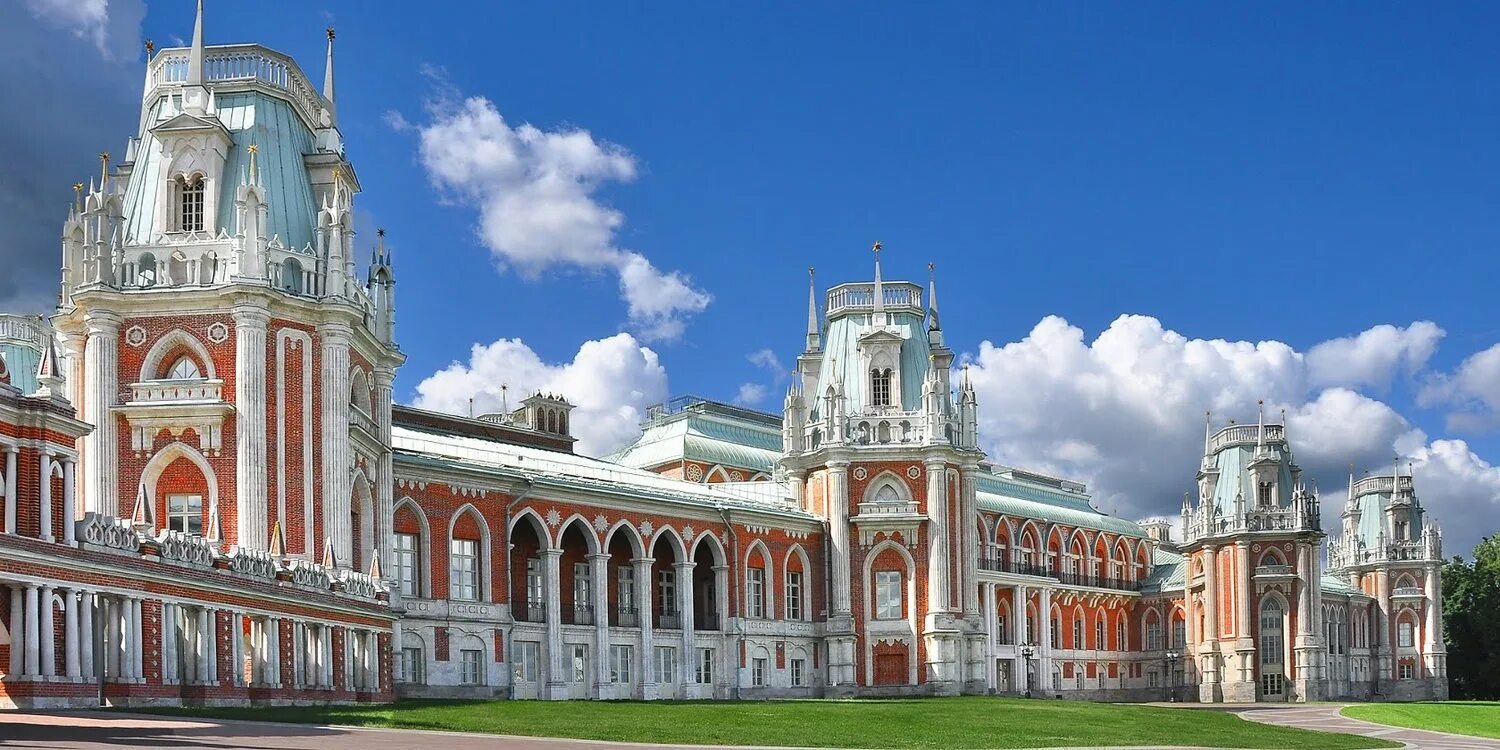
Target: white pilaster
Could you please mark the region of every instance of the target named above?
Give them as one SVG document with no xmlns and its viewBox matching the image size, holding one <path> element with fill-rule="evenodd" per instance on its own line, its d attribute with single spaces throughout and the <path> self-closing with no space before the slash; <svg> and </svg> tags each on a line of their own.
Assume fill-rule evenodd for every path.
<svg viewBox="0 0 1500 750">
<path fill-rule="evenodd" d="M 350 329 L 347 325 L 337 323 L 319 326 L 318 331 L 321 342 L 322 364 L 322 411 L 323 519 L 325 537 L 332 539 L 336 558 L 340 564 L 349 565 L 352 555 L 352 525 L 350 516 L 352 496 L 352 455 L 349 434 L 350 393 L 349 368 Z"/>
<path fill-rule="evenodd" d="M 694 654 L 695 638 L 693 574 L 696 564 L 690 560 L 677 563 L 675 567 L 677 582 L 678 603 L 681 633 L 680 657 L 677 664 L 679 673 L 677 681 L 685 698 L 687 687 L 693 683 L 694 673 Z M 767 588 L 771 586 L 771 581 L 766 581 Z M 768 616 L 773 616 L 772 612 L 767 612 Z"/>
<path fill-rule="evenodd" d="M 607 565 L 610 559 L 610 554 L 602 552 L 588 555 L 591 582 L 590 593 L 594 615 L 595 637 L 593 667 L 594 697 L 607 697 L 605 691 L 610 690 L 609 656 L 610 644 L 608 600 L 609 582 Z"/>
<path fill-rule="evenodd" d="M 85 678 L 92 678 L 96 677 L 94 653 L 94 622 L 97 604 L 95 595 L 87 590 L 79 592 L 78 610 L 79 642 L 79 663 L 81 676 Z"/>
<path fill-rule="evenodd" d="M 78 598 L 76 590 L 69 589 L 64 591 L 64 674 L 70 678 L 76 678 L 80 676 L 81 664 L 80 660 L 79 613 Z M 72 528 L 70 523 L 67 528 Z"/>
<path fill-rule="evenodd" d="M 642 700 L 649 700 L 657 698 L 657 688 L 654 676 L 653 641 L 653 583 L 651 575 L 654 558 L 632 559 L 637 582 L 637 608 L 640 620 L 641 632 L 639 670 Z"/>
<path fill-rule="evenodd" d="M 11 647 L 9 651 L 9 662 L 7 673 L 20 675 L 25 673 L 25 647 L 25 595 L 22 587 L 16 584 L 10 584 L 10 599 Z"/>
<path fill-rule="evenodd" d="M 563 699 L 567 697 L 567 684 L 565 680 L 565 664 L 561 634 L 561 615 L 560 592 L 561 584 L 560 567 L 561 549 L 549 548 L 540 551 L 543 564 L 547 665 L 546 691 L 548 699 Z"/>
<path fill-rule="evenodd" d="M 116 479 L 118 475 L 116 458 L 115 421 L 108 417 L 118 391 L 118 334 L 121 317 L 106 313 L 90 313 L 86 319 L 87 335 L 84 353 L 84 400 L 79 418 L 94 424 L 94 430 L 83 438 L 84 510 L 111 515 L 123 515 L 117 500 Z"/>
<path fill-rule="evenodd" d="M 38 587 L 34 585 L 26 585 L 25 591 L 24 665 L 23 674 L 34 676 L 40 674 L 40 641 L 39 634 L 40 622 L 38 604 Z"/>
<path fill-rule="evenodd" d="M 926 495 L 927 514 L 930 520 L 928 527 L 928 591 L 927 596 L 928 612 L 924 614 L 950 611 L 950 593 L 952 589 L 950 570 L 949 508 L 948 503 L 946 465 L 941 462 L 926 463 L 927 484 Z"/>
<path fill-rule="evenodd" d="M 55 540 L 52 532 L 52 482 L 51 472 L 53 465 L 53 458 L 44 450 L 39 455 L 40 480 L 39 485 L 40 502 L 39 525 L 39 538 L 44 541 L 50 542 Z"/>
<path fill-rule="evenodd" d="M 17 469 L 18 449 L 7 446 L 5 450 L 4 483 L 3 489 L 5 498 L 4 513 L 5 531 L 13 534 L 18 533 L 17 516 Z"/>
<path fill-rule="evenodd" d="M 847 616 L 851 613 L 848 511 L 849 502 L 847 476 L 848 464 L 844 462 L 831 462 L 828 466 L 828 484 L 827 503 L 829 522 L 830 540 L 832 605 L 830 614 Z"/>
<path fill-rule="evenodd" d="M 70 545 L 75 544 L 75 530 L 77 517 L 76 506 L 75 463 L 72 458 L 64 458 L 62 462 L 63 474 L 63 509 L 62 518 L 64 543 Z"/>
<path fill-rule="evenodd" d="M 236 367 L 235 377 L 236 441 L 236 502 L 237 536 L 235 542 L 249 549 L 265 549 L 269 539 L 268 526 L 267 467 L 267 433 L 266 428 L 267 398 L 266 377 L 268 313 L 262 308 L 252 305 L 241 305 L 234 307 Z"/>
<path fill-rule="evenodd" d="M 971 618 L 979 613 L 978 596 L 978 562 L 981 552 L 978 525 L 976 466 L 964 466 L 961 470 L 959 500 L 961 511 L 960 521 L 964 546 L 960 558 L 962 575 L 961 580 L 962 603 L 966 618 Z"/>
</svg>

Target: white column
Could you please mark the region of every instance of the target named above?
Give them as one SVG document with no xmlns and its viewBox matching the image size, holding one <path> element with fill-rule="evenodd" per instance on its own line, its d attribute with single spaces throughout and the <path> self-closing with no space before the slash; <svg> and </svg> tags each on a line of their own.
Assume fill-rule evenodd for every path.
<svg viewBox="0 0 1500 750">
<path fill-rule="evenodd" d="M 979 611 L 978 598 L 978 566 L 980 541 L 977 523 L 977 487 L 975 473 L 978 467 L 966 466 L 961 469 L 960 478 L 959 504 L 961 509 L 961 537 L 965 544 L 960 558 L 962 575 L 962 602 L 966 617 L 977 615 Z M 990 606 L 993 612 L 993 601 Z"/>
<path fill-rule="evenodd" d="M 40 628 L 39 632 L 40 642 L 40 674 L 47 676 L 55 676 L 55 619 L 52 601 L 54 589 L 50 586 L 41 586 L 40 591 Z"/>
<path fill-rule="evenodd" d="M 997 605 L 995 595 L 995 584 L 991 582 L 979 583 L 981 593 L 979 604 L 985 625 L 984 656 L 984 674 L 987 685 L 991 690 L 998 689 L 997 649 Z"/>
<path fill-rule="evenodd" d="M 229 616 L 231 649 L 231 665 L 230 686 L 242 685 L 244 672 L 243 625 L 242 615 L 236 611 L 231 611 Z"/>
<path fill-rule="evenodd" d="M 79 593 L 79 614 L 78 618 L 79 632 L 79 655 L 81 677 L 92 678 L 96 677 L 94 655 L 94 619 L 96 615 L 96 602 L 94 593 L 85 590 Z"/>
<path fill-rule="evenodd" d="M 333 687 L 333 659 L 334 653 L 333 648 L 332 627 L 325 624 L 319 626 L 321 652 L 321 686 L 326 689 Z"/>
<path fill-rule="evenodd" d="M 695 563 L 691 561 L 678 562 L 675 567 L 678 585 L 678 591 L 681 631 L 680 657 L 678 663 L 680 693 L 685 696 L 687 688 L 693 681 L 694 651 L 695 637 L 693 574 Z M 767 612 L 768 616 L 775 618 L 773 612 Z M 769 588 L 773 583 L 767 580 L 766 584 Z"/>
<path fill-rule="evenodd" d="M 212 613 L 206 606 L 197 610 L 196 617 L 194 659 L 197 671 L 193 678 L 200 684 L 206 684 L 211 681 L 212 639 Z"/>
<path fill-rule="evenodd" d="M 381 445 L 385 447 L 376 466 L 376 480 L 377 520 L 375 525 L 376 543 L 380 555 L 381 569 L 386 577 L 394 576 L 396 570 L 393 549 L 393 531 L 392 526 L 394 485 L 393 454 L 389 447 L 391 443 L 391 406 L 395 373 L 392 368 L 377 367 L 374 373 L 373 415 L 380 435 Z M 602 612 L 598 612 L 595 617 L 602 616 Z"/>
<path fill-rule="evenodd" d="M 324 535 L 332 539 L 337 560 L 342 563 L 349 561 L 352 554 L 352 526 L 350 516 L 350 505 L 352 497 L 352 458 L 349 436 L 350 387 L 349 382 L 349 350 L 351 335 L 349 327 L 343 324 L 326 324 L 319 327 L 323 368 L 322 432 Z"/>
<path fill-rule="evenodd" d="M 4 484 L 5 507 L 4 514 L 5 531 L 12 534 L 18 533 L 17 518 L 17 480 L 16 476 L 17 468 L 18 448 L 7 447 L 5 451 Z"/>
<path fill-rule="evenodd" d="M 267 623 L 268 630 L 267 639 L 269 662 L 269 673 L 268 682 L 277 686 L 282 685 L 281 666 L 281 635 L 280 618 L 270 617 Z"/>
<path fill-rule="evenodd" d="M 119 680 L 123 677 L 125 663 L 124 658 L 125 651 L 123 642 L 126 631 L 124 619 L 124 601 L 117 597 L 101 597 L 97 603 L 102 609 L 105 615 L 106 645 L 104 652 L 104 664 L 99 666 L 111 680 Z"/>
<path fill-rule="evenodd" d="M 949 509 L 947 493 L 946 465 L 941 462 L 926 463 L 927 479 L 927 512 L 931 521 L 928 525 L 928 592 L 927 596 L 928 612 L 945 612 L 950 610 L 950 593 L 952 586 L 950 571 Z"/>
<path fill-rule="evenodd" d="M 1040 588 L 1039 615 L 1038 621 L 1039 629 L 1038 637 L 1040 658 L 1038 662 L 1037 679 L 1043 683 L 1041 693 L 1045 694 L 1054 688 L 1051 680 L 1052 670 L 1051 605 L 1051 591 L 1049 587 L 1044 586 Z"/>
<path fill-rule="evenodd" d="M 827 501 L 830 536 L 830 558 L 832 601 L 830 611 L 832 615 L 849 615 L 851 611 L 849 548 L 847 462 L 829 463 L 828 470 L 828 494 Z"/>
<path fill-rule="evenodd" d="M 24 649 L 25 662 L 23 672 L 27 675 L 39 675 L 40 659 L 40 640 L 38 635 L 40 626 L 38 603 L 38 588 L 34 585 L 27 585 L 25 589 L 25 610 Z"/>
<path fill-rule="evenodd" d="M 24 648 L 25 638 L 25 601 L 22 587 L 17 584 L 10 584 L 10 599 L 11 647 L 9 651 L 9 663 L 7 673 L 15 675 L 25 674 Z"/>
<path fill-rule="evenodd" d="M 609 588 L 608 569 L 609 554 L 604 552 L 588 555 L 591 581 L 591 603 L 594 613 L 595 637 L 595 657 L 593 661 L 595 697 L 604 697 L 603 692 L 609 689 L 609 650 L 610 642 L 609 631 L 610 613 L 608 609 L 608 592 Z"/>
<path fill-rule="evenodd" d="M 64 458 L 62 462 L 63 474 L 63 511 L 62 518 L 64 543 L 71 545 L 75 544 L 75 530 L 77 517 L 76 506 L 75 461 L 70 458 Z"/>
<path fill-rule="evenodd" d="M 1013 672 L 1012 689 L 1024 694 L 1027 689 L 1026 661 L 1021 655 L 1021 649 L 1028 641 L 1026 634 L 1028 620 L 1026 606 L 1028 597 L 1024 586 L 1016 585 L 1013 589 L 1012 612 L 1012 631 L 1014 635 L 1012 639 L 1017 657 L 1013 662 Z"/>
<path fill-rule="evenodd" d="M 1217 570 L 1217 549 L 1211 546 L 1205 549 L 1206 557 L 1204 568 L 1205 583 L 1204 598 L 1204 628 L 1206 632 L 1203 639 L 1204 643 L 1215 644 L 1220 636 L 1217 621 L 1218 608 L 1216 600 L 1218 593 L 1215 581 Z"/>
<path fill-rule="evenodd" d="M 566 697 L 564 649 L 561 637 L 561 615 L 560 592 L 561 584 L 560 567 L 561 549 L 542 549 L 540 553 L 543 565 L 546 642 L 548 673 L 546 681 L 547 698 L 558 699 Z"/>
<path fill-rule="evenodd" d="M 1250 559 L 1248 542 L 1240 541 L 1236 543 L 1236 562 L 1239 572 L 1237 579 L 1237 595 L 1235 604 L 1236 612 L 1236 636 L 1241 639 L 1251 638 L 1251 607 L 1249 590 L 1251 581 Z M 1298 571 L 1306 575 L 1306 569 Z"/>
<path fill-rule="evenodd" d="M 267 410 L 266 368 L 268 315 L 264 309 L 253 305 L 241 305 L 234 308 L 235 335 L 236 493 L 237 543 L 251 549 L 264 549 L 268 543 L 267 452 L 266 418 Z M 334 428 L 325 421 L 323 425 L 325 433 L 332 433 Z M 324 474 L 335 473 L 325 463 Z M 334 400 L 348 400 L 347 394 Z"/>
<path fill-rule="evenodd" d="M 67 677 L 76 678 L 80 676 L 79 613 L 76 590 L 68 589 L 64 594 L 64 672 Z"/>
<path fill-rule="evenodd" d="M 184 632 L 179 636 L 178 610 L 186 612 L 184 608 L 174 604 L 163 602 L 161 623 L 162 645 L 161 673 L 163 680 L 176 680 L 182 683 L 190 683 L 192 676 L 181 667 L 184 661 L 179 655 L 179 641 L 189 645 L 192 641 L 190 626 L 183 628 Z"/>
<path fill-rule="evenodd" d="M 108 417 L 118 391 L 118 332 L 121 318 L 112 314 L 90 313 L 86 319 L 87 335 L 84 353 L 84 400 L 79 418 L 94 424 L 94 430 L 83 438 L 84 510 L 113 515 L 121 515 L 116 488 L 116 456 L 115 421 Z"/>
<path fill-rule="evenodd" d="M 129 615 L 131 619 L 131 637 L 128 643 L 130 650 L 131 678 L 140 679 L 144 677 L 143 662 L 143 640 L 142 615 L 143 599 L 133 597 L 129 601 Z"/>
<path fill-rule="evenodd" d="M 52 533 L 52 492 L 51 471 L 53 460 L 49 454 L 44 451 L 39 454 L 40 479 L 39 484 L 40 503 L 39 526 L 39 538 L 44 541 L 50 542 L 55 540 Z"/>
<path fill-rule="evenodd" d="M 637 558 L 631 561 L 634 566 L 637 583 L 637 608 L 640 620 L 641 632 L 639 670 L 642 698 L 648 700 L 656 698 L 656 683 L 654 677 L 654 661 L 652 652 L 653 640 L 653 602 L 651 573 L 654 558 Z"/>
</svg>

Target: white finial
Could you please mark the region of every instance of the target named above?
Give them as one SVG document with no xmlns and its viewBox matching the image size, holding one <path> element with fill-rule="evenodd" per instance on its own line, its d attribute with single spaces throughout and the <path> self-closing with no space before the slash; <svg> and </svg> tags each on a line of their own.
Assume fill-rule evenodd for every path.
<svg viewBox="0 0 1500 750">
<path fill-rule="evenodd" d="M 1264 404 L 1264 400 L 1258 401 L 1258 429 L 1257 448 L 1263 448 L 1265 443 Z"/>
<path fill-rule="evenodd" d="M 202 86 L 204 78 L 203 22 L 203 0 L 198 0 L 197 11 L 185 85 L 190 86 Z"/>
<path fill-rule="evenodd" d="M 883 248 L 882 242 L 876 241 L 872 246 L 875 258 L 874 297 L 873 301 L 874 321 L 875 325 L 885 325 L 885 318 L 883 300 L 883 288 L 880 263 L 880 253 Z"/>
<path fill-rule="evenodd" d="M 935 263 L 928 262 L 929 280 L 929 330 L 941 330 L 935 286 Z"/>
<path fill-rule="evenodd" d="M 1204 453 L 1205 457 L 1211 454 L 1210 446 L 1211 446 L 1213 432 L 1212 429 L 1211 410 L 1205 412 L 1205 430 Z"/>
</svg>

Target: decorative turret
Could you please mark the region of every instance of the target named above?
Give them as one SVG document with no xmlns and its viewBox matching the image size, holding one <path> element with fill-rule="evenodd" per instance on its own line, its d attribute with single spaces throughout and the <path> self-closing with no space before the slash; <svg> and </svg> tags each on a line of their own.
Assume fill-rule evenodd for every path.
<svg viewBox="0 0 1500 750">
<path fill-rule="evenodd" d="M 200 116 L 207 114 L 209 109 L 209 91 L 205 86 L 205 60 L 203 34 L 203 0 L 198 0 L 193 36 L 187 62 L 187 70 L 181 93 L 182 97 L 182 113 Z"/>
<path fill-rule="evenodd" d="M 806 342 L 806 352 L 818 352 L 821 348 L 820 333 L 820 328 L 818 320 L 818 306 L 816 298 L 816 289 L 814 275 L 816 270 L 812 267 L 808 267 L 809 282 L 808 301 L 808 312 Z"/>
<path fill-rule="evenodd" d="M 327 46 L 324 83 L 323 88 L 324 108 L 319 114 L 318 146 L 323 150 L 339 154 L 343 154 L 344 148 L 337 122 L 337 110 L 335 100 L 334 69 L 334 51 L 335 29 L 330 25 L 326 30 Z"/>
<path fill-rule="evenodd" d="M 960 438 L 958 447 L 966 449 L 978 449 L 977 426 L 977 396 L 969 375 L 968 367 L 964 366 L 963 381 L 961 388 L 959 416 L 960 420 Z"/>
<path fill-rule="evenodd" d="M 935 263 L 929 263 L 928 321 L 929 339 L 934 348 L 944 346 L 942 330 L 939 317 L 935 285 Z"/>
<path fill-rule="evenodd" d="M 64 379 L 56 350 L 55 335 L 51 329 L 44 326 L 42 334 L 42 349 L 36 373 L 38 387 L 34 395 L 62 402 L 67 400 L 63 385 Z"/>
<path fill-rule="evenodd" d="M 1269 424 L 1264 417 L 1264 405 L 1261 401 L 1256 425 L 1239 425 L 1232 420 L 1215 434 L 1212 428 L 1211 414 L 1207 416 L 1204 456 L 1198 475 L 1199 503 L 1189 514 L 1185 535 L 1187 539 L 1250 530 L 1321 531 L 1317 492 L 1303 483 L 1286 437 L 1285 424 Z"/>
<path fill-rule="evenodd" d="M 395 305 L 394 299 L 395 285 L 395 277 L 391 252 L 385 247 L 385 229 L 377 229 L 377 245 L 372 259 L 367 286 L 367 293 L 374 302 L 375 314 L 375 333 L 380 340 L 388 345 L 394 345 Z"/>
<path fill-rule="evenodd" d="M 807 415 L 798 373 L 794 372 L 784 400 L 783 419 L 783 450 L 788 455 L 799 455 L 804 449 L 804 433 Z"/>
<path fill-rule="evenodd" d="M 248 279 L 263 279 L 266 274 L 268 238 L 267 225 L 269 207 L 266 198 L 266 191 L 262 185 L 258 162 L 258 144 L 251 143 L 246 148 L 247 164 L 236 192 L 236 200 L 237 276 Z"/>
</svg>

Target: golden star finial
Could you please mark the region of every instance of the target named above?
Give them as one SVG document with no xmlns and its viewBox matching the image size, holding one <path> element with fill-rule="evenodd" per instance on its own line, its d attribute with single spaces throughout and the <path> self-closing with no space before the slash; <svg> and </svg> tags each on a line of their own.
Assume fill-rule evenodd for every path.
<svg viewBox="0 0 1500 750">
<path fill-rule="evenodd" d="M 332 42 L 335 38 L 335 28 L 331 25 L 326 28 L 326 33 L 328 41 Z"/>
<path fill-rule="evenodd" d="M 872 246 L 872 250 L 878 254 L 883 248 L 883 244 L 879 241 L 875 241 Z"/>
<path fill-rule="evenodd" d="M 334 180 L 338 180 L 342 178 L 343 174 L 341 168 L 336 167 L 332 169 L 331 174 Z"/>
<path fill-rule="evenodd" d="M 76 193 L 81 192 L 85 185 L 81 182 L 74 182 L 73 187 Z"/>
<path fill-rule="evenodd" d="M 247 148 L 248 153 L 254 154 L 258 153 L 258 145 L 254 144 L 250 144 Z"/>
<path fill-rule="evenodd" d="M 149 38 L 145 40 L 144 45 L 148 57 L 153 54 L 155 50 L 155 46 L 154 41 Z"/>
</svg>

